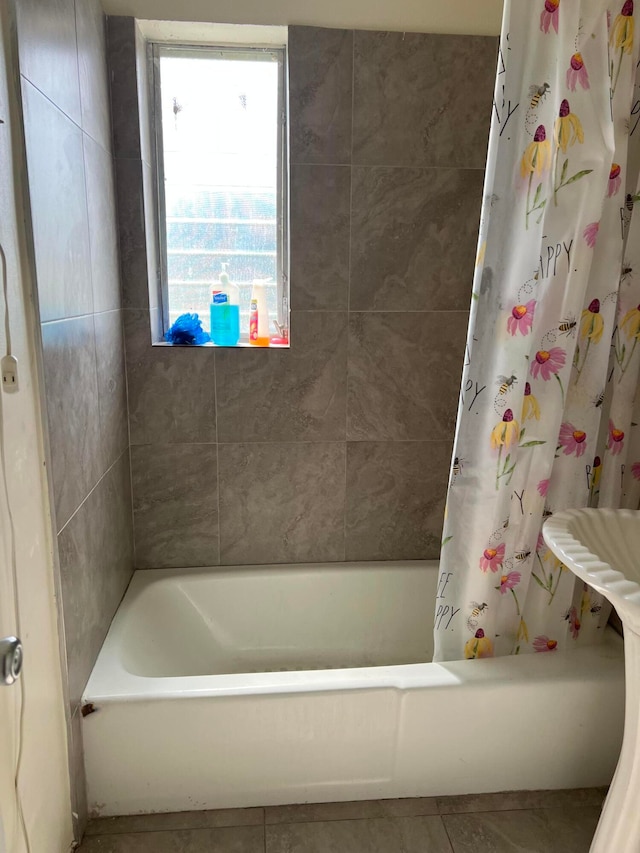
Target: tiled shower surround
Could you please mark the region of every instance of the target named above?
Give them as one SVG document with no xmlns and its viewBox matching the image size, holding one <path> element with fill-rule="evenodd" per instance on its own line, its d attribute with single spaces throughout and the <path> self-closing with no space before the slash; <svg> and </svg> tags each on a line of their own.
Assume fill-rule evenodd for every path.
<svg viewBox="0 0 640 853">
<path fill-rule="evenodd" d="M 122 264 L 136 566 L 153 567 L 430 558 L 438 556 L 470 298 L 497 50 L 496 38 L 290 27 L 291 350 L 153 348 L 149 328 L 158 339 L 159 319 L 152 224 L 142 216 L 143 198 L 151 199 L 150 149 L 144 125 L 144 71 L 139 36 L 132 18 L 109 18 L 109 45 Z"/>
<path fill-rule="evenodd" d="M 48 427 L 47 437 L 56 556 L 59 565 L 69 705 L 69 741 L 72 758 L 73 809 L 81 826 L 85 815 L 79 700 L 112 618 L 132 575 L 133 546 L 128 427 L 120 282 L 104 18 L 99 0 L 19 0 L 16 4 L 22 98 L 38 304 L 41 326 L 45 405 Z"/>
<path fill-rule="evenodd" d="M 151 347 L 161 337 L 155 232 L 151 221 L 153 187 L 144 44 L 133 18 L 109 18 L 106 37 L 100 0 L 18 0 L 16 9 L 31 211 L 42 347 L 52 503 L 61 584 L 76 814 L 81 828 L 85 814 L 79 701 L 87 679 L 135 564 L 141 568 L 277 562 L 424 558 L 437 557 L 465 336 L 495 67 L 496 39 L 290 27 L 291 243 L 292 346 L 290 351 Z"/>
</svg>

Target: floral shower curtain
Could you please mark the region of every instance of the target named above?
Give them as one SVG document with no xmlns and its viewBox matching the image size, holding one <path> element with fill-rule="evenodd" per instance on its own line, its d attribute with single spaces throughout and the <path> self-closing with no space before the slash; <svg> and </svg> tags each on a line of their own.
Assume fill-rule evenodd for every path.
<svg viewBox="0 0 640 853">
<path fill-rule="evenodd" d="M 633 0 L 506 0 L 502 30 L 470 322 L 444 528 L 435 621 L 436 661 L 530 652 L 551 653 L 601 636 L 610 611 L 604 600 L 573 577 L 545 546 L 540 533 L 543 518 L 556 511 L 579 506 L 637 507 L 640 494 L 640 396 L 636 393 L 640 363 L 640 231 L 638 168 L 640 157 L 640 97 L 635 78 L 638 59 Z"/>
</svg>

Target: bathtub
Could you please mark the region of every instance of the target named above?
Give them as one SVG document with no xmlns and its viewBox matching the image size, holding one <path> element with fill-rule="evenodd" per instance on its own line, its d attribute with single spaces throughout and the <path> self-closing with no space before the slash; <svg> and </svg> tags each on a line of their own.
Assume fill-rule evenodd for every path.
<svg viewBox="0 0 640 853">
<path fill-rule="evenodd" d="M 436 562 L 240 567 L 203 570 L 145 570 L 136 572 L 111 626 L 83 696 L 83 731 L 88 800 L 94 816 L 310 802 L 443 795 L 507 790 L 599 786 L 610 782 L 621 744 L 624 701 L 623 645 L 619 636 L 607 628 L 601 645 L 565 654 L 543 654 L 497 659 L 432 664 L 432 625 L 437 576 Z"/>
</svg>

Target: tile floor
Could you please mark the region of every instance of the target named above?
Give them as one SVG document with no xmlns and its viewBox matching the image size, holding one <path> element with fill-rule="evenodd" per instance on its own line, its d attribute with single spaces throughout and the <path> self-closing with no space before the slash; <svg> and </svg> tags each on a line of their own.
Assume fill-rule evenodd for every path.
<svg viewBox="0 0 640 853">
<path fill-rule="evenodd" d="M 599 816 L 606 788 L 557 791 L 541 791 L 447 797 L 299 805 L 259 808 L 219 810 L 96 819 L 91 821 L 78 853 L 243 853 L 587 853 Z"/>
</svg>

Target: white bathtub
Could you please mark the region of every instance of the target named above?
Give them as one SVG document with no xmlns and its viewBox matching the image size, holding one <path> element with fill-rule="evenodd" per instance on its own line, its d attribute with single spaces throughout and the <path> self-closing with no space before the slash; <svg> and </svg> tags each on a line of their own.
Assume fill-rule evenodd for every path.
<svg viewBox="0 0 640 853">
<path fill-rule="evenodd" d="M 508 790 L 597 786 L 610 782 L 621 743 L 624 700 L 623 641 L 609 629 L 601 646 L 562 655 L 548 654 L 441 664 L 431 663 L 433 610 L 438 563 L 411 562 L 258 567 L 203 570 L 138 570 L 117 613 L 85 691 L 83 729 L 89 805 L 94 814 L 108 815 L 307 802 L 441 795 Z"/>
</svg>

